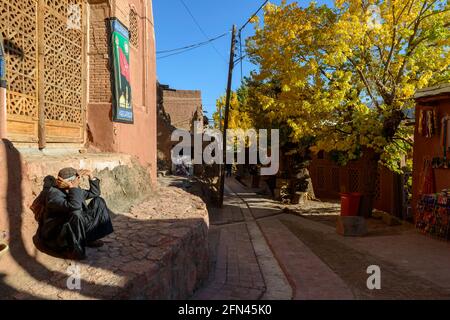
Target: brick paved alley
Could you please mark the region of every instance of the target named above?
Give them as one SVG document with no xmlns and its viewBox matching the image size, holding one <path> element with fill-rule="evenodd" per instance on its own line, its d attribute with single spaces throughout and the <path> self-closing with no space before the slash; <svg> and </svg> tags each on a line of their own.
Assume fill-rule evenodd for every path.
<svg viewBox="0 0 450 320">
<path fill-rule="evenodd" d="M 450 244 L 420 235 L 412 226 L 375 226 L 377 222 L 369 221 L 369 234 L 364 237 L 341 237 L 335 231 L 334 222 L 339 212 L 339 204 L 313 201 L 301 207 L 285 209 L 284 205 L 259 195 L 258 190 L 248 188 L 231 178 L 226 180 L 226 191 L 224 205 L 221 209 L 210 208 L 210 240 L 211 272 L 207 284 L 195 293 L 193 299 L 446 299 L 450 298 L 450 276 L 446 270 L 450 264 Z M 369 290 L 365 284 L 369 275 L 365 272 L 370 265 L 378 265 L 381 269 L 381 290 Z"/>
</svg>

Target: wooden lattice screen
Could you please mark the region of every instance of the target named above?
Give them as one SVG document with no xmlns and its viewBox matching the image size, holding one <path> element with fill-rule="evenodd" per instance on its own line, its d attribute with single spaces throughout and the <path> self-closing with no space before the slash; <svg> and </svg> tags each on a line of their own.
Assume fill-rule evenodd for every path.
<svg viewBox="0 0 450 320">
<path fill-rule="evenodd" d="M 325 168 L 323 167 L 317 167 L 317 188 L 321 190 L 325 188 Z"/>
<path fill-rule="evenodd" d="M 83 41 L 82 22 L 78 30 L 77 19 L 81 19 L 83 7 L 83 0 L 46 0 L 43 10 L 44 18 L 44 50 L 45 54 L 44 63 L 44 89 L 45 95 L 44 99 L 46 126 L 46 139 L 50 142 L 60 142 L 81 141 L 84 118 L 82 98 L 83 94 L 82 86 L 83 70 Z M 70 11 L 70 5 L 78 5 L 80 15 L 78 18 L 75 10 Z"/>
<path fill-rule="evenodd" d="M 78 143 L 83 141 L 84 111 L 83 92 L 84 65 L 84 30 L 83 26 L 84 0 L 0 0 L 0 27 L 6 42 L 7 53 L 8 105 L 8 135 L 12 140 L 22 142 L 37 142 L 39 136 L 38 131 L 40 127 L 40 139 L 49 142 L 61 142 Z M 72 15 L 78 13 L 79 17 Z"/>
<path fill-rule="evenodd" d="M 349 191 L 352 192 L 358 192 L 360 189 L 360 170 L 355 168 L 350 168 L 348 169 L 349 181 Z"/>
<path fill-rule="evenodd" d="M 135 9 L 131 8 L 129 15 L 129 21 L 130 25 L 129 29 L 130 33 L 130 43 L 136 48 L 140 47 L 139 46 L 139 30 L 138 26 L 139 24 L 138 19 L 138 15 Z"/>
<path fill-rule="evenodd" d="M 332 186 L 332 190 L 337 193 L 341 191 L 340 173 L 340 168 L 338 167 L 335 167 L 331 168 L 331 174 Z"/>
<path fill-rule="evenodd" d="M 38 117 L 37 88 L 38 84 L 37 43 L 37 4 L 36 0 L 0 0 L 0 29 L 5 40 L 6 60 L 6 67 L 8 83 L 7 94 L 8 134 L 12 140 L 37 142 L 38 136 Z"/>
</svg>

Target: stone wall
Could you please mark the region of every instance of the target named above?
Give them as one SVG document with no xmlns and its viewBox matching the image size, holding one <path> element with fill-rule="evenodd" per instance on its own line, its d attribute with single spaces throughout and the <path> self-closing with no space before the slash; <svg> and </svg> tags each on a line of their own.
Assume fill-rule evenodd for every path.
<svg viewBox="0 0 450 320">
<path fill-rule="evenodd" d="M 0 240 L 9 243 L 9 252 L 1 257 L 0 270 L 0 291 L 4 299 L 33 299 L 37 298 L 54 299 L 186 299 L 199 287 L 208 276 L 208 212 L 204 203 L 200 198 L 178 187 L 157 187 L 152 185 L 146 170 L 132 156 L 121 154 L 21 154 L 9 141 L 2 141 L 0 147 Z M 88 260 L 80 262 L 83 285 L 81 290 L 68 290 L 66 286 L 67 272 L 71 261 L 49 255 L 37 249 L 33 240 L 38 225 L 29 207 L 42 188 L 42 181 L 46 175 L 56 175 L 60 168 L 68 166 L 92 169 L 101 180 L 102 195 L 113 212 L 114 233 L 104 239 L 106 244 L 100 249 L 88 249 Z"/>
</svg>

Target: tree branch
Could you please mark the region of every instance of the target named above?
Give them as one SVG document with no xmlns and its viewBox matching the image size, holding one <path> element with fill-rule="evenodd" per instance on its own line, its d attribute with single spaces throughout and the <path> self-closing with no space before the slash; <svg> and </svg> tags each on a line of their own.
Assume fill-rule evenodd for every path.
<svg viewBox="0 0 450 320">
<path fill-rule="evenodd" d="M 400 140 L 410 145 L 411 146 L 413 146 L 413 142 L 404 138 L 400 137 L 394 137 L 393 140 Z"/>
<path fill-rule="evenodd" d="M 364 74 L 363 73 L 353 60 L 349 57 L 346 58 L 352 63 L 352 64 L 356 70 L 364 84 L 367 90 L 369 95 L 376 106 L 378 111 L 382 111 L 378 102 L 375 98 L 373 94 L 369 84 Z"/>
</svg>

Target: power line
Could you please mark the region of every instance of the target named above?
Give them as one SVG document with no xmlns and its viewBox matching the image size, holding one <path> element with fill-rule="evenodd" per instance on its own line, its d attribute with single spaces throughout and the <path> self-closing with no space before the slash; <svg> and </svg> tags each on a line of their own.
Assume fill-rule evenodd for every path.
<svg viewBox="0 0 450 320">
<path fill-rule="evenodd" d="M 184 50 L 169 54 L 162 56 L 157 57 L 158 60 L 173 56 L 185 53 L 186 52 L 199 48 L 197 47 L 191 47 L 193 48 L 189 48 Z"/>
<path fill-rule="evenodd" d="M 209 39 L 209 37 L 198 22 L 197 20 L 189 8 L 183 0 L 180 0 L 180 1 L 185 8 L 187 12 L 188 12 L 192 19 L 199 29 L 201 33 L 205 36 L 206 39 Z M 223 59 L 226 64 L 227 62 L 225 58 L 219 51 L 212 42 L 211 44 L 213 48 L 219 56 Z"/>
<path fill-rule="evenodd" d="M 242 61 L 249 55 L 247 54 L 244 55 L 234 61 L 234 64 L 241 63 L 242 63 Z"/>
<path fill-rule="evenodd" d="M 270 0 L 266 0 L 258 9 L 246 22 L 239 30 L 240 33 L 247 25 L 259 12 L 268 2 Z"/>
<path fill-rule="evenodd" d="M 178 48 L 166 50 L 158 51 L 155 54 L 171 53 L 166 55 L 157 57 L 157 59 L 162 59 L 187 52 L 208 44 L 211 44 L 216 53 L 220 55 L 224 60 L 226 62 L 225 58 L 223 56 L 217 49 L 212 42 L 221 38 L 225 36 L 231 32 L 227 32 L 216 37 L 209 39 L 206 41 Z M 248 54 L 242 55 L 242 48 L 243 50 L 242 41 L 242 31 L 247 25 L 259 12 L 267 3 L 270 0 L 266 0 L 250 18 L 246 22 L 239 30 L 239 41 L 240 57 L 234 63 L 240 63 L 241 71 L 241 81 L 243 77 L 243 67 L 242 62 L 247 55 Z M 184 1 L 180 0 L 183 5 L 203 35 L 207 38 L 208 36 L 196 19 Z"/>
<path fill-rule="evenodd" d="M 242 35 L 242 31 L 259 12 L 268 2 L 270 0 L 266 0 L 257 10 L 244 24 L 239 30 L 238 32 L 239 42 L 239 53 L 240 57 L 233 63 L 240 63 L 241 81 L 242 83 L 243 79 L 243 61 L 247 54 L 243 55 Z"/>
<path fill-rule="evenodd" d="M 206 41 L 178 48 L 174 49 L 165 50 L 159 51 L 156 52 L 156 54 L 168 53 L 193 48 L 201 47 L 201 46 L 209 44 L 209 43 L 219 39 L 229 34 L 231 32 L 226 32 L 226 33 L 210 39 Z"/>
</svg>

